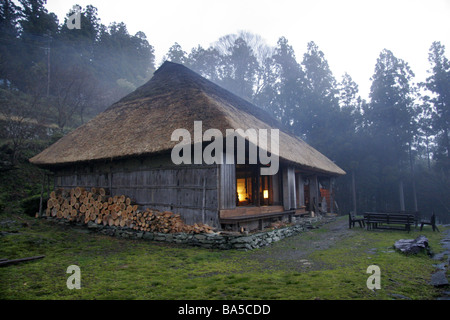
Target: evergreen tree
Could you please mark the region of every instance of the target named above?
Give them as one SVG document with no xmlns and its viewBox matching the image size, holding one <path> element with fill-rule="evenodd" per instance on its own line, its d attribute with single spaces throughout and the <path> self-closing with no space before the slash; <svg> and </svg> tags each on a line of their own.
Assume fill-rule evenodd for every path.
<svg viewBox="0 0 450 320">
<path fill-rule="evenodd" d="M 18 22 L 20 15 L 20 8 L 16 5 L 10 0 L 0 0 L 0 30 L 2 34 L 2 37 L 10 37 L 15 38 L 19 36 Z"/>
<path fill-rule="evenodd" d="M 447 175 L 450 173 L 450 139 L 449 135 L 450 119 L 450 63 L 445 54 L 445 46 L 438 42 L 433 42 L 429 52 L 429 61 L 431 65 L 430 75 L 427 79 L 425 86 L 432 93 L 432 97 L 429 99 L 432 116 L 430 126 L 433 132 L 436 136 L 437 148 L 435 151 L 435 157 L 439 165 Z"/>
<path fill-rule="evenodd" d="M 205 49 L 199 45 L 197 48 L 193 48 L 187 58 L 185 64 L 190 68 L 211 81 L 218 83 L 220 82 L 221 74 L 222 56 L 216 48 L 212 47 Z"/>
<path fill-rule="evenodd" d="M 253 51 L 243 39 L 239 37 L 235 41 L 232 47 L 229 48 L 229 54 L 222 59 L 225 61 L 224 74 L 222 80 L 223 86 L 243 98 L 252 101 L 253 95 L 253 88 L 255 81 L 257 72 L 258 64 L 256 57 L 254 55 Z"/>
<path fill-rule="evenodd" d="M 187 54 L 177 42 L 175 42 L 169 49 L 169 50 L 167 54 L 164 58 L 164 60 L 167 60 L 172 62 L 181 64 L 185 64 L 187 59 Z"/>
<path fill-rule="evenodd" d="M 99 71 L 103 81 L 107 82 L 120 83 L 128 83 L 135 88 L 143 83 L 150 78 L 154 70 L 154 49 L 148 42 L 144 32 L 139 32 L 133 36 L 129 34 L 125 24 L 123 22 L 119 23 L 114 22 L 107 28 L 103 26 L 100 27 L 99 39 L 95 49 L 95 55 L 96 67 Z"/>
<path fill-rule="evenodd" d="M 23 18 L 20 22 L 23 34 L 29 36 L 43 36 L 48 34 L 52 35 L 57 33 L 59 28 L 58 23 L 58 19 L 54 13 L 49 13 L 45 7 L 46 0 L 20 0 L 20 4 L 22 5 L 22 14 Z"/>
<path fill-rule="evenodd" d="M 395 181 L 399 181 L 400 209 L 404 210 L 403 188 L 404 170 L 408 163 L 409 152 L 415 132 L 414 121 L 415 114 L 414 103 L 415 88 L 412 82 L 414 75 L 406 62 L 395 57 L 391 51 L 385 49 L 380 54 L 375 67 L 370 94 L 371 100 L 364 112 L 368 122 L 371 141 L 372 151 L 377 158 L 380 170 L 379 175 L 383 179 L 379 187 L 378 202 L 379 209 L 384 209 L 390 194 L 396 194 L 395 189 L 392 184 Z"/>
<path fill-rule="evenodd" d="M 303 86 L 305 91 L 305 96 L 302 107 L 297 115 L 300 120 L 301 118 L 300 127 L 301 132 L 305 135 L 308 142 L 320 151 L 326 151 L 329 146 L 333 145 L 334 132 L 337 132 L 336 119 L 339 115 L 339 106 L 337 84 L 323 53 L 314 42 L 308 42 L 307 51 L 304 55 L 302 63 L 304 70 L 306 80 Z M 333 154 L 329 149 L 328 155 L 333 158 Z"/>
<path fill-rule="evenodd" d="M 299 112 L 300 105 L 304 97 L 303 90 L 304 86 L 305 76 L 300 65 L 296 59 L 294 50 L 286 38 L 282 37 L 278 41 L 273 56 L 273 72 L 276 76 L 275 80 L 270 88 L 272 96 L 270 105 L 273 113 L 285 126 L 292 127 L 294 132 L 301 136 L 303 133 L 301 129 L 303 124 L 304 119 L 300 118 L 301 112 Z"/>
<path fill-rule="evenodd" d="M 8 88 L 17 82 L 17 70 L 21 62 L 20 59 L 16 52 L 20 50 L 20 42 L 18 38 L 20 33 L 18 23 L 20 16 L 20 8 L 11 1 L 9 0 L 1 0 L 0 3 L 0 87 L 4 88 Z"/>
</svg>

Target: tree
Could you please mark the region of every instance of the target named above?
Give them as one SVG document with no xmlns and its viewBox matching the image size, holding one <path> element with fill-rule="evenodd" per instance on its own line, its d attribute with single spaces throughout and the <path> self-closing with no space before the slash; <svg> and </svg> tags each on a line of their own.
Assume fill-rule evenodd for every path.
<svg viewBox="0 0 450 320">
<path fill-rule="evenodd" d="M 54 13 L 49 13 L 44 5 L 47 2 L 43 0 L 20 0 L 21 7 L 20 12 L 20 18 L 18 22 L 20 26 L 19 43 L 14 49 L 14 53 L 19 57 L 13 59 L 17 61 L 15 73 L 13 80 L 13 85 L 20 90 L 26 91 L 25 85 L 28 85 L 29 79 L 27 79 L 27 71 L 39 64 L 46 66 L 47 80 L 50 72 L 48 63 L 50 55 L 50 47 L 51 37 L 59 31 L 58 20 Z M 36 88 L 40 84 L 36 84 L 31 86 Z M 45 89 L 48 90 L 48 84 Z"/>
<path fill-rule="evenodd" d="M 298 116 L 302 114 L 298 110 L 304 97 L 304 92 L 303 88 L 305 76 L 300 65 L 296 59 L 294 50 L 285 37 L 281 37 L 278 41 L 271 60 L 266 61 L 273 66 L 266 67 L 267 73 L 266 81 L 269 83 L 263 92 L 268 100 L 270 108 L 275 117 L 279 119 L 284 126 L 292 128 L 297 134 L 301 135 L 302 119 Z"/>
<path fill-rule="evenodd" d="M 223 57 L 224 65 L 224 72 L 222 80 L 224 87 L 241 97 L 246 99 L 252 101 L 254 88 L 253 87 L 254 83 L 255 83 L 258 65 L 257 60 L 253 53 L 252 49 L 248 45 L 243 38 L 238 37 L 235 41 L 233 45 L 228 49 L 229 53 Z"/>
<path fill-rule="evenodd" d="M 365 113 L 368 120 L 370 136 L 372 137 L 372 150 L 376 155 L 380 165 L 383 186 L 379 186 L 380 193 L 378 197 L 379 205 L 388 198 L 388 193 L 392 194 L 393 190 L 388 188 L 389 182 L 399 181 L 400 209 L 404 211 L 405 207 L 403 196 L 403 179 L 405 165 L 408 161 L 411 145 L 416 129 L 414 125 L 414 119 L 416 115 L 414 105 L 414 96 L 416 92 L 412 79 L 414 75 L 407 63 L 395 57 L 391 51 L 385 49 L 381 52 L 376 64 L 371 86 L 370 97 L 371 101 L 367 106 Z"/>
<path fill-rule="evenodd" d="M 218 74 L 217 79 L 218 84 L 247 100 L 254 102 L 257 96 L 264 88 L 267 84 L 264 80 L 267 75 L 267 59 L 272 55 L 272 50 L 261 37 L 249 32 L 241 31 L 235 34 L 229 34 L 221 38 L 213 44 L 213 47 L 220 56 L 220 67 L 216 69 Z"/>
<path fill-rule="evenodd" d="M 339 146 L 333 152 L 334 159 L 348 174 L 338 179 L 336 183 L 336 188 L 339 192 L 340 207 L 353 211 L 357 214 L 357 209 L 363 207 L 363 203 L 365 199 L 364 191 L 370 190 L 370 184 L 365 184 L 363 188 L 356 190 L 357 181 L 360 184 L 366 172 L 363 172 L 366 154 L 366 136 L 364 132 L 363 123 L 362 107 L 365 102 L 360 98 L 358 86 L 349 74 L 345 73 L 342 77 L 341 81 L 337 86 L 339 97 L 340 112 L 336 113 L 334 130 L 334 145 Z"/>
<path fill-rule="evenodd" d="M 417 147 L 419 151 L 419 155 L 422 154 L 426 159 L 427 167 L 430 171 L 431 167 L 431 154 L 434 153 L 435 147 L 434 137 L 435 135 L 434 133 L 435 131 L 433 127 L 433 110 L 432 106 L 430 102 L 430 97 L 426 95 L 427 96 L 422 97 L 422 105 L 420 106 L 421 112 L 417 120 L 418 126 L 418 133 L 417 138 L 418 140 Z"/>
<path fill-rule="evenodd" d="M 359 95 L 359 89 L 357 84 L 353 80 L 351 76 L 347 73 L 345 73 L 342 78 L 342 81 L 338 84 L 339 96 L 339 104 L 341 109 L 353 116 L 356 115 L 361 115 L 362 108 L 361 110 L 362 101 Z"/>
<path fill-rule="evenodd" d="M 141 85 L 150 78 L 154 71 L 154 49 L 148 42 L 146 36 L 143 32 L 139 32 L 132 36 L 128 33 L 126 26 L 123 22 L 119 23 L 114 22 L 107 28 L 104 26 L 100 26 L 99 39 L 95 46 L 94 57 L 95 69 L 98 71 L 102 81 L 115 85 L 119 79 L 124 79 L 136 86 Z"/>
<path fill-rule="evenodd" d="M 138 32 L 133 36 L 129 34 L 124 23 L 112 23 L 109 28 L 102 25 L 95 7 L 89 6 L 81 10 L 81 29 L 69 29 L 66 24 L 67 18 L 75 12 L 72 8 L 68 13 L 66 20 L 60 27 L 54 14 L 47 11 L 44 0 L 20 0 L 21 7 L 16 6 L 9 1 L 3 0 L 0 12 L 0 26 L 5 33 L 0 39 L 0 86 L 7 89 L 18 90 L 30 96 L 31 100 L 49 104 L 45 114 L 61 128 L 77 126 L 78 122 L 73 122 L 75 114 L 83 121 L 88 112 L 91 116 L 113 102 L 119 99 L 149 79 L 154 72 L 154 51 L 143 32 Z"/>
<path fill-rule="evenodd" d="M 78 114 L 81 120 L 83 124 L 86 108 L 90 107 L 97 102 L 96 96 L 98 95 L 98 85 L 96 80 L 90 71 L 77 65 L 72 65 L 69 67 L 62 67 L 59 65 L 54 71 L 54 83 L 52 89 L 52 95 L 47 100 L 51 107 L 55 122 L 61 131 L 73 121 L 73 115 Z"/>
<path fill-rule="evenodd" d="M 46 0 L 20 0 L 22 7 L 22 13 L 23 19 L 20 20 L 22 31 L 24 35 L 30 35 L 41 36 L 49 34 L 56 34 L 59 28 L 57 16 L 53 13 L 49 13 L 45 7 Z"/>
<path fill-rule="evenodd" d="M 305 81 L 303 86 L 305 91 L 305 96 L 303 106 L 299 111 L 298 117 L 303 120 L 299 124 L 299 129 L 305 136 L 308 142 L 320 151 L 328 150 L 328 155 L 333 156 L 333 151 L 329 149 L 333 144 L 334 133 L 339 131 L 336 127 L 336 119 L 339 115 L 339 106 L 337 84 L 323 53 L 314 42 L 309 42 L 307 46 L 307 51 L 304 55 L 302 63 L 305 75 Z"/>
<path fill-rule="evenodd" d="M 270 86 L 273 79 L 271 76 L 272 69 L 271 57 L 273 50 L 264 41 L 260 36 L 247 32 L 241 32 L 234 34 L 229 34 L 222 37 L 207 49 L 201 47 L 193 48 L 190 53 L 184 61 L 184 64 L 208 79 L 249 101 L 254 103 L 258 102 L 258 106 L 266 106 L 270 103 L 267 96 L 266 87 Z M 173 61 L 181 61 L 175 57 L 178 56 L 184 57 L 186 55 L 178 48 L 172 47 L 176 55 L 172 53 Z"/>
<path fill-rule="evenodd" d="M 38 122 L 34 119 L 38 118 L 38 114 L 40 109 L 40 101 L 32 99 L 33 98 L 22 93 L 15 91 L 0 89 L 0 114 L 2 117 L 2 124 L 1 129 L 3 137 L 10 150 L 9 155 L 10 156 L 9 161 L 12 166 L 16 165 L 21 159 L 29 141 L 36 136 L 40 127 Z"/>
<path fill-rule="evenodd" d="M 187 59 L 187 54 L 177 42 L 175 42 L 169 49 L 168 53 L 164 58 L 164 60 L 167 60 L 172 62 L 181 64 L 185 64 Z"/>
<path fill-rule="evenodd" d="M 196 48 L 193 48 L 187 58 L 185 64 L 190 68 L 211 81 L 218 83 L 220 82 L 220 77 L 221 73 L 220 70 L 222 63 L 222 57 L 217 49 L 211 46 L 207 49 L 202 48 L 200 45 Z"/>
<path fill-rule="evenodd" d="M 445 54 L 445 46 L 438 42 L 434 42 L 430 48 L 428 59 L 431 65 L 430 75 L 427 79 L 425 86 L 432 94 L 432 97 L 428 99 L 431 109 L 429 110 L 432 114 L 430 125 L 436 136 L 437 145 L 435 157 L 439 164 L 447 175 L 450 173 L 450 139 L 449 135 L 450 117 L 450 63 Z"/>
<path fill-rule="evenodd" d="M 16 38 L 19 34 L 17 27 L 19 16 L 19 9 L 21 9 L 10 0 L 1 0 L 0 3 L 1 4 L 0 9 L 0 29 L 3 34 L 7 34 L 12 36 Z"/>
<path fill-rule="evenodd" d="M 19 58 L 16 53 L 19 47 L 20 43 L 18 38 L 19 34 L 18 22 L 20 15 L 20 8 L 11 1 L 7 0 L 0 0 L 0 35 L 1 33 L 0 42 L 0 87 L 7 88 L 11 86 L 12 82 L 15 82 L 16 71 L 20 62 Z"/>
</svg>

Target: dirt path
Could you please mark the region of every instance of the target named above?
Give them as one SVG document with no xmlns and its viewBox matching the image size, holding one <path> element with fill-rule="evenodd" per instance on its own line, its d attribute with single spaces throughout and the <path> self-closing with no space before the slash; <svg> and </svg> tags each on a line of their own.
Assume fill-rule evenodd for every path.
<svg viewBox="0 0 450 320">
<path fill-rule="evenodd" d="M 348 227 L 348 220 L 340 218 L 325 224 L 318 229 L 308 231 L 304 233 L 284 239 L 270 246 L 256 250 L 248 258 L 253 259 L 260 263 L 261 267 L 267 270 L 291 270 L 289 271 L 319 270 L 327 267 L 309 259 L 309 255 L 315 251 L 327 249 L 333 246 L 340 241 L 352 235 L 351 231 Z"/>
</svg>

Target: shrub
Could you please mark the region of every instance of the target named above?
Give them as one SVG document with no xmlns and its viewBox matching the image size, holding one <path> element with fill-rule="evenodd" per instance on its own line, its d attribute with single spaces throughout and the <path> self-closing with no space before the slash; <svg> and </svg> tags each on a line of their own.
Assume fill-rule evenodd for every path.
<svg viewBox="0 0 450 320">
<path fill-rule="evenodd" d="M 21 201 L 21 206 L 22 208 L 24 213 L 30 216 L 34 216 L 39 210 L 40 199 L 40 195 L 35 195 L 30 197 L 26 198 Z M 43 204 L 43 209 L 45 209 L 45 202 Z M 43 201 L 45 201 L 46 200 L 44 198 Z"/>
</svg>

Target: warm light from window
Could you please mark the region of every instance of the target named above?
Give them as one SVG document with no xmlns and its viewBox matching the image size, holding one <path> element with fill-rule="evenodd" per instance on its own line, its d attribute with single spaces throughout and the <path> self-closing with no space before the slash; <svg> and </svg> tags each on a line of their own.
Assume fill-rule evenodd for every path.
<svg viewBox="0 0 450 320">
<path fill-rule="evenodd" d="M 263 197 L 264 199 L 268 199 L 269 198 L 269 194 L 268 190 L 263 190 Z"/>
<path fill-rule="evenodd" d="M 237 182 L 237 189 L 238 197 L 239 201 L 245 201 L 247 197 L 247 195 L 245 187 L 245 179 L 238 179 Z"/>
</svg>

